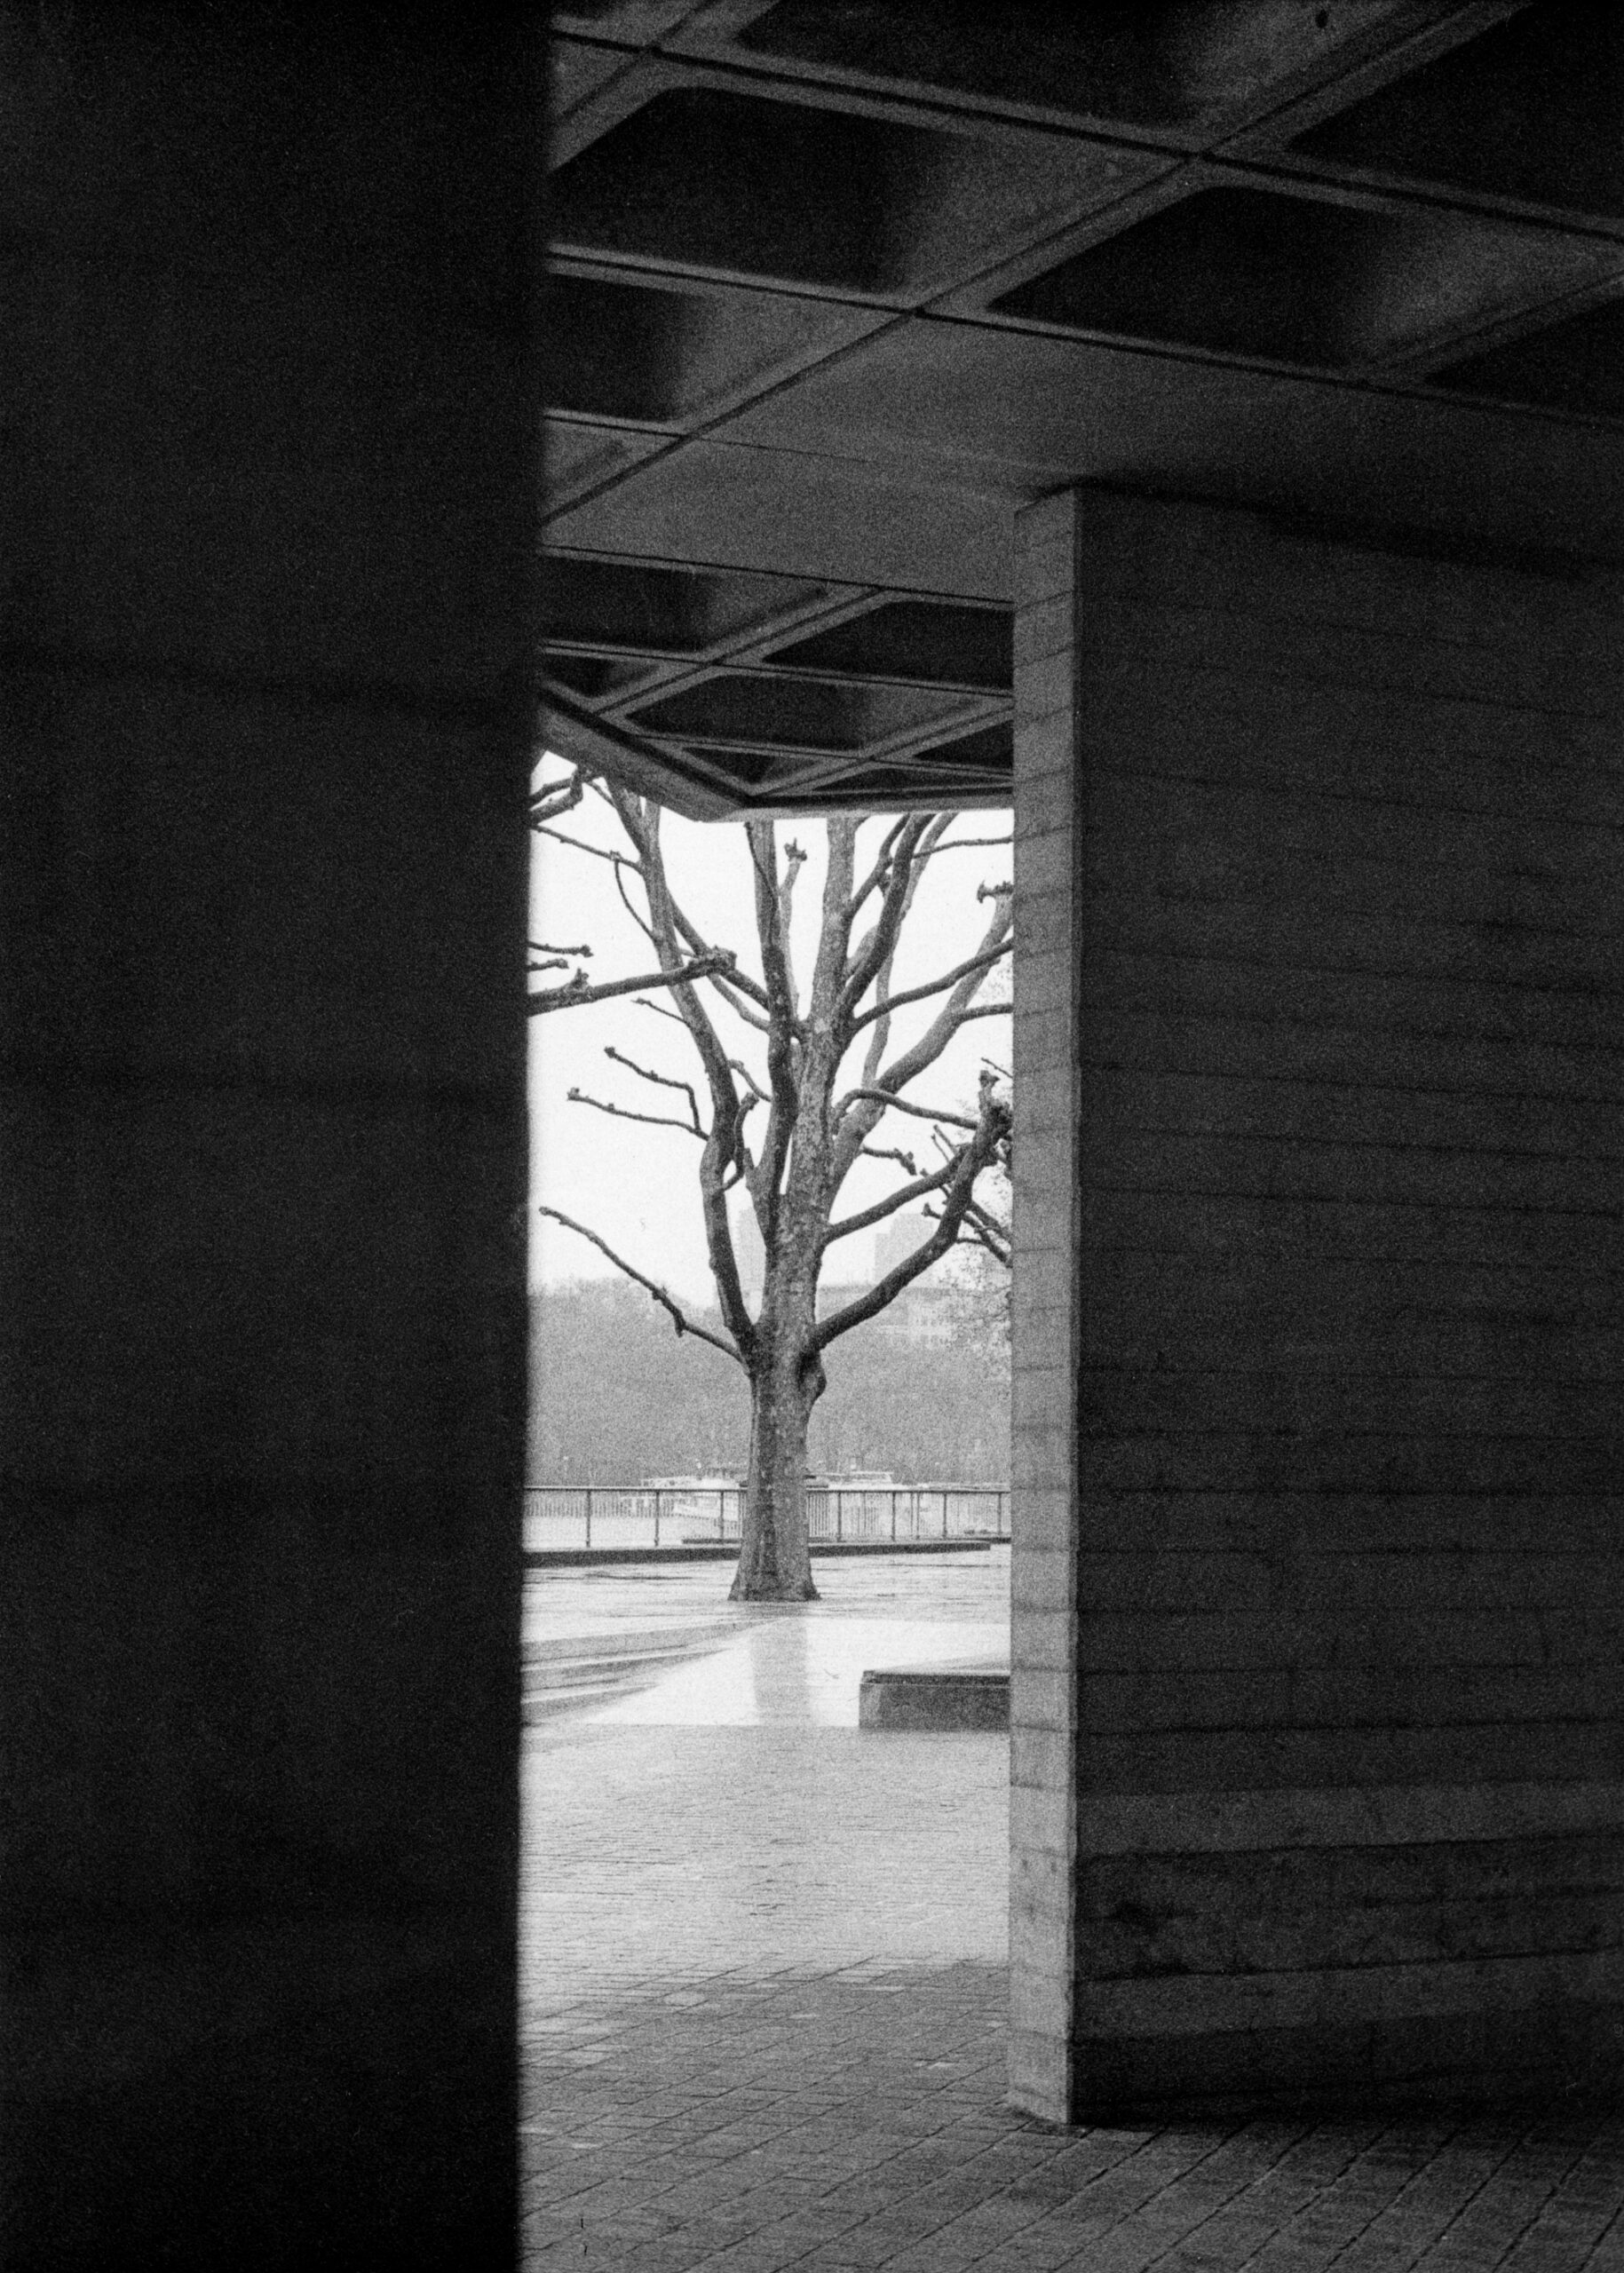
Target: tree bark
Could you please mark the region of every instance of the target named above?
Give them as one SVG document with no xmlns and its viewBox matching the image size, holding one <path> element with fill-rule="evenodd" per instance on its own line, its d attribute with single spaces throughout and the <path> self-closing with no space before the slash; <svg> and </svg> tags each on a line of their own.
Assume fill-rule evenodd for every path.
<svg viewBox="0 0 1624 2273">
<path fill-rule="evenodd" d="M 810 1417 L 825 1382 L 821 1363 L 794 1350 L 770 1356 L 751 1375 L 751 1449 L 743 1515 L 741 1558 L 730 1594 L 734 1601 L 790 1602 L 818 1598 L 811 1573 L 805 1487 L 806 1452 Z"/>
</svg>

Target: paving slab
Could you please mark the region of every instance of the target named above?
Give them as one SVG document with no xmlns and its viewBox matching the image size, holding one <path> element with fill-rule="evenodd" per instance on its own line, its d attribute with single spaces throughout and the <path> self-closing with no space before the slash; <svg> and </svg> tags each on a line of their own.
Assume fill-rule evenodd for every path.
<svg viewBox="0 0 1624 2273">
<path fill-rule="evenodd" d="M 725 1572 L 567 1572 L 532 1578 L 527 1634 L 532 1720 L 526 1761 L 522 2162 L 527 2267 L 614 2269 L 614 2273 L 1624 2273 L 1624 2119 L 1556 2109 L 1501 2120 L 1374 2117 L 1052 2130 L 1005 2104 L 1007 1740 L 987 1734 L 899 1734 L 857 1728 L 858 1683 L 875 1664 L 994 1664 L 1007 1628 L 1007 1555 L 900 1568 L 870 1561 L 818 1576 L 825 1600 L 804 1610 L 741 1613 L 725 1603 Z M 556 1678 L 591 1661 L 589 1681 Z"/>
</svg>

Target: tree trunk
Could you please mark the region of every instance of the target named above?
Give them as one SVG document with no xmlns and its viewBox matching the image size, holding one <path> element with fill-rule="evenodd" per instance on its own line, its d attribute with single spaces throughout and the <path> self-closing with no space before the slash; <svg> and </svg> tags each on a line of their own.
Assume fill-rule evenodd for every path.
<svg viewBox="0 0 1624 2273">
<path fill-rule="evenodd" d="M 730 1598 L 742 1601 L 789 1602 L 818 1598 L 811 1575 L 804 1479 L 808 1429 L 812 1411 L 823 1385 L 820 1366 L 809 1380 L 796 1352 L 766 1361 L 751 1380 L 751 1452 L 743 1519 L 741 1553 Z"/>
</svg>

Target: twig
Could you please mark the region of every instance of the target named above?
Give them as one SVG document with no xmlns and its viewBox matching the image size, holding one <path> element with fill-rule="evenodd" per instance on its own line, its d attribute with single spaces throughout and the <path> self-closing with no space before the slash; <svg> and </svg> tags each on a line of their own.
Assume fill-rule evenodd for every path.
<svg viewBox="0 0 1624 2273">
<path fill-rule="evenodd" d="M 727 1063 L 730 1069 L 740 1075 L 755 1097 L 764 1103 L 771 1103 L 769 1092 L 763 1088 L 745 1061 L 730 1058 Z"/>
<path fill-rule="evenodd" d="M 595 1097 L 575 1087 L 571 1087 L 567 1093 L 568 1101 L 585 1104 L 611 1116 L 629 1119 L 652 1125 L 673 1127 L 683 1133 L 695 1135 L 703 1139 L 706 1133 L 702 1129 L 672 1117 L 647 1115 Z"/>
<path fill-rule="evenodd" d="M 616 851 L 597 847 L 577 839 L 543 823 L 532 821 L 534 832 L 551 838 L 570 848 L 620 867 L 626 867 L 640 873 L 639 862 Z"/>
<path fill-rule="evenodd" d="M 578 771 L 564 780 L 539 785 L 528 796 L 528 808 L 532 827 L 538 827 L 544 821 L 571 810 L 582 801 L 584 784 L 583 777 Z"/>
<path fill-rule="evenodd" d="M 718 1349 L 741 1365 L 743 1361 L 736 1349 L 705 1328 L 690 1321 L 664 1287 L 644 1275 L 622 1258 L 597 1234 L 554 1207 L 541 1205 L 536 1211 L 541 1215 L 557 1221 L 592 1243 L 623 1273 L 644 1288 L 672 1317 L 677 1335 L 690 1334 Z"/>
<path fill-rule="evenodd" d="M 537 1015 L 614 997 L 683 985 L 731 965 L 732 955 L 720 951 L 708 961 L 701 959 L 673 972 L 655 972 L 598 985 L 588 985 L 583 972 L 578 972 L 566 986 L 530 994 L 527 1002 L 527 1015 Z"/>
<path fill-rule="evenodd" d="M 852 1030 L 853 1034 L 879 1018 L 887 1018 L 899 1007 L 925 999 L 949 988 L 977 970 L 988 970 L 1012 950 L 1013 939 L 1006 939 L 992 948 L 984 950 L 929 984 L 885 997 L 852 1020 Z"/>
<path fill-rule="evenodd" d="M 899 1148 L 875 1146 L 865 1144 L 861 1149 L 861 1156 L 893 1160 L 907 1169 L 910 1176 L 917 1176 L 919 1172 L 914 1155 Z"/>
<path fill-rule="evenodd" d="M 842 1101 L 836 1118 L 844 1112 L 847 1105 L 859 1100 L 868 1099 L 883 1102 L 886 1106 L 922 1119 L 971 1129 L 977 1129 L 980 1124 L 976 1118 L 921 1106 L 882 1089 L 861 1087 L 852 1089 Z"/>
<path fill-rule="evenodd" d="M 950 1181 L 959 1167 L 963 1152 L 955 1152 L 939 1170 L 916 1176 L 914 1182 L 899 1188 L 881 1200 L 829 1226 L 821 1242 L 824 1249 L 838 1239 L 884 1219 L 915 1199 L 940 1188 Z"/>
<path fill-rule="evenodd" d="M 652 1084 L 679 1090 L 687 1097 L 690 1104 L 693 1129 L 703 1136 L 704 1131 L 698 1111 L 696 1094 L 691 1084 L 678 1078 L 664 1076 L 640 1065 L 611 1045 L 606 1045 L 605 1055 L 613 1061 L 624 1066 Z"/>
</svg>

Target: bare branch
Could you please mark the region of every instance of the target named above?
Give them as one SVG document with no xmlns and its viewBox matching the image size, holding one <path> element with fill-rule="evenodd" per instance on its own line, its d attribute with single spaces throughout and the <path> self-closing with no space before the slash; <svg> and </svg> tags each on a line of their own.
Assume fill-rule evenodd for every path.
<svg viewBox="0 0 1624 2273">
<path fill-rule="evenodd" d="M 915 1172 L 913 1182 L 898 1188 L 880 1201 L 832 1225 L 825 1232 L 821 1245 L 825 1249 L 833 1242 L 881 1221 L 915 1200 L 940 1189 L 953 1178 L 962 1154 L 956 1151 L 939 1169 L 923 1174 Z"/>
<path fill-rule="evenodd" d="M 694 978 L 708 976 L 711 968 L 725 968 L 731 959 L 719 953 L 710 966 L 697 962 L 673 970 L 647 973 L 626 979 L 594 985 L 587 984 L 584 973 L 578 971 L 566 986 L 530 993 L 527 1005 L 527 1014 L 533 1016 L 647 990 L 690 985 Z"/>
<path fill-rule="evenodd" d="M 745 824 L 755 875 L 755 905 L 772 1029 L 768 1038 L 767 1068 L 771 1103 L 754 1193 L 759 1212 L 766 1210 L 761 1231 L 771 1250 L 779 1189 L 798 1108 L 798 1089 L 794 1056 L 800 1028 L 783 931 L 784 905 L 778 875 L 775 830 L 771 821 L 753 820 Z"/>
<path fill-rule="evenodd" d="M 875 1315 L 955 1244 L 971 1200 L 978 1176 L 995 1163 L 1009 1144 L 1010 1121 L 1009 1103 L 997 1096 L 991 1076 L 981 1076 L 979 1119 L 974 1135 L 943 1168 L 943 1207 L 935 1234 L 862 1295 L 820 1323 L 811 1342 L 813 1354 L 820 1353 L 834 1339 Z"/>
<path fill-rule="evenodd" d="M 593 951 L 590 945 L 563 946 L 531 940 L 527 943 L 530 952 L 564 957 L 591 958 Z"/>
<path fill-rule="evenodd" d="M 872 867 L 848 903 L 848 922 L 854 921 L 870 895 L 883 885 L 890 873 L 893 850 L 908 818 L 905 814 L 891 825 L 883 839 Z"/>
<path fill-rule="evenodd" d="M 669 903 L 669 914 L 676 932 L 694 954 L 702 956 L 712 952 L 708 942 L 673 896 Z M 746 972 L 737 972 L 733 985 L 763 1009 L 767 1006 L 768 999 L 766 989 Z"/>
<path fill-rule="evenodd" d="M 616 891 L 623 907 L 636 926 L 658 951 L 658 945 L 654 931 L 647 921 L 633 904 L 627 891 L 624 881 L 623 870 L 629 864 L 622 862 L 614 865 L 614 876 Z"/>
<path fill-rule="evenodd" d="M 532 827 L 536 827 L 569 811 L 581 803 L 585 784 L 583 776 L 577 771 L 560 781 L 541 783 L 531 792 L 528 800 L 528 811 Z"/>
<path fill-rule="evenodd" d="M 709 982 L 731 1011 L 753 1028 L 763 1033 L 769 1033 L 771 1029 L 770 1020 L 735 998 L 729 989 L 730 982 L 713 976 Z"/>
<path fill-rule="evenodd" d="M 850 1103 L 866 1099 L 878 1100 L 887 1108 L 933 1121 L 949 1124 L 973 1130 L 980 1125 L 976 1118 L 923 1106 L 894 1095 L 887 1089 L 864 1087 L 852 1089 L 842 1102 L 836 1114 L 836 1120 Z"/>
<path fill-rule="evenodd" d="M 615 851 L 597 847 L 542 823 L 532 822 L 534 833 L 547 836 L 571 849 L 620 867 L 638 869 L 638 862 Z"/>
<path fill-rule="evenodd" d="M 854 952 L 841 993 L 840 1010 L 844 1017 L 852 1012 L 890 961 L 918 883 L 917 856 L 921 848 L 932 842 L 955 816 L 949 813 L 910 815 L 904 822 L 883 889 L 880 910 L 874 927 Z"/>
<path fill-rule="evenodd" d="M 736 1348 L 688 1319 L 665 1288 L 644 1275 L 622 1258 L 597 1234 L 554 1207 L 541 1205 L 536 1212 L 565 1225 L 594 1245 L 624 1274 L 644 1288 L 671 1316 L 677 1336 L 688 1334 L 712 1345 L 741 1365 L 744 1360 Z"/>
<path fill-rule="evenodd" d="M 730 1059 L 728 1063 L 731 1069 L 739 1074 L 756 1098 L 764 1103 L 771 1103 L 769 1093 L 761 1085 L 750 1069 L 742 1060 Z"/>
<path fill-rule="evenodd" d="M 994 964 L 1011 953 L 1014 940 L 1007 939 L 1000 944 L 978 953 L 934 981 L 884 998 L 852 1020 L 853 1034 L 875 1020 L 888 1018 L 897 1008 L 925 999 L 949 989 L 971 972 L 990 970 Z"/>
<path fill-rule="evenodd" d="M 959 980 L 938 1009 L 924 1033 L 885 1069 L 872 1086 L 891 1098 L 936 1062 L 962 1026 L 975 1018 L 1010 1015 L 1007 1002 L 976 1004 L 974 998 L 986 975 L 986 969 L 973 969 Z M 841 1129 L 831 1168 L 836 1185 L 878 1121 L 883 1109 L 872 1099 L 852 1111 Z M 1000 891 L 987 929 L 976 953 L 978 959 L 1013 933 L 1013 908 L 1010 894 Z"/>
<path fill-rule="evenodd" d="M 916 1160 L 913 1154 L 899 1148 L 864 1145 L 861 1156 L 882 1160 L 893 1160 L 905 1168 L 910 1176 L 917 1176 L 919 1172 Z"/>
<path fill-rule="evenodd" d="M 920 856 L 923 859 L 960 849 L 991 846 L 999 847 L 1012 845 L 1012 836 L 994 837 L 976 837 L 945 840 L 931 847 L 930 851 Z"/>
<path fill-rule="evenodd" d="M 704 1134 L 699 1113 L 695 1093 L 691 1084 L 678 1078 L 665 1076 L 642 1065 L 611 1045 L 606 1045 L 605 1055 L 613 1061 L 624 1066 L 652 1084 L 681 1091 L 689 1099 L 693 1129 L 700 1134 Z"/>
<path fill-rule="evenodd" d="M 639 1113 L 593 1097 L 573 1085 L 567 1092 L 568 1100 L 590 1106 L 610 1116 L 635 1121 L 649 1125 L 668 1126 L 685 1133 L 704 1138 L 706 1131 L 685 1121 L 668 1116 L 657 1116 Z"/>
<path fill-rule="evenodd" d="M 1012 1268 L 1012 1243 L 1008 1227 L 973 1200 L 966 1210 L 965 1224 L 974 1235 L 974 1243 L 981 1245 L 1005 1269 Z"/>
<path fill-rule="evenodd" d="M 749 1099 L 741 1100 L 725 1049 L 697 990 L 685 976 L 680 941 L 699 937 L 677 904 L 667 876 L 660 841 L 660 808 L 612 782 L 610 789 L 617 817 L 637 851 L 661 967 L 671 976 L 675 1002 L 698 1051 L 711 1098 L 711 1126 L 700 1162 L 700 1183 L 708 1254 L 725 1326 L 746 1364 L 755 1356 L 756 1331 L 746 1304 L 726 1208 L 725 1177 L 743 1162 L 741 1124 Z"/>
</svg>

